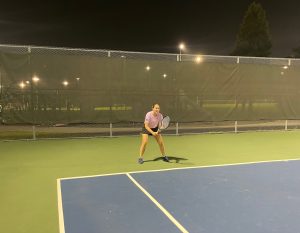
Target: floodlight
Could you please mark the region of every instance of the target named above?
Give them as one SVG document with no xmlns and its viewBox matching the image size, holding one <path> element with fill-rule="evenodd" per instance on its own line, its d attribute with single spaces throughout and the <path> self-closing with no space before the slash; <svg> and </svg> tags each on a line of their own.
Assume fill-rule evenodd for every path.
<svg viewBox="0 0 300 233">
<path fill-rule="evenodd" d="M 67 81 L 63 81 L 63 83 L 61 83 L 65 86 L 68 86 L 69 84 L 69 82 Z"/>
</svg>

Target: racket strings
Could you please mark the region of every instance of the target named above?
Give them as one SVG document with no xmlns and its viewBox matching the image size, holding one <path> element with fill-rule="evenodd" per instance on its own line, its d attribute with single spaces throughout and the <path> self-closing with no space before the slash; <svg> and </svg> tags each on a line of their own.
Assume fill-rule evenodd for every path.
<svg viewBox="0 0 300 233">
<path fill-rule="evenodd" d="M 161 127 L 159 128 L 163 129 L 165 129 L 169 126 L 170 120 L 170 119 L 168 116 L 164 118 L 161 123 Z"/>
</svg>

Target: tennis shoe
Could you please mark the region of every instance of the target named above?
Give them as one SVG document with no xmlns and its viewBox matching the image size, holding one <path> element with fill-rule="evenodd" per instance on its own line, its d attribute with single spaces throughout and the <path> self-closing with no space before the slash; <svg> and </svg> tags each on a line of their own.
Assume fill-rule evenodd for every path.
<svg viewBox="0 0 300 233">
<path fill-rule="evenodd" d="M 143 158 L 139 158 L 138 161 L 139 164 L 143 164 L 144 162 Z"/>
<path fill-rule="evenodd" d="M 163 159 L 163 161 L 168 162 L 169 162 L 169 158 L 166 156 L 164 156 Z"/>
</svg>

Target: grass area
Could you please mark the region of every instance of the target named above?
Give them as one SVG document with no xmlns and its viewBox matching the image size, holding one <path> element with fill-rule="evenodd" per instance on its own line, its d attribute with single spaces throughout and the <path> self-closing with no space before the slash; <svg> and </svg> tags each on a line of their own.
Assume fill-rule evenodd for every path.
<svg viewBox="0 0 300 233">
<path fill-rule="evenodd" d="M 33 139 L 33 132 L 29 131 L 23 131 L 19 130 L 21 131 L 1 131 L 0 134 L 0 140 L 12 140 L 25 139 L 29 140 Z M 70 136 L 68 137 L 74 136 L 73 134 L 61 133 L 42 132 L 36 132 L 36 137 L 39 138 L 56 138 L 60 137 L 61 138 L 66 137 Z"/>
<path fill-rule="evenodd" d="M 110 173 L 192 166 L 198 166 L 272 160 L 293 159 L 300 158 L 300 131 L 277 132 L 257 132 L 233 134 L 210 134 L 183 136 L 170 136 L 164 138 L 169 157 L 184 158 L 177 163 L 173 159 L 171 163 L 166 163 L 156 159 L 159 155 L 158 147 L 151 137 L 145 156 L 145 160 L 151 160 L 141 165 L 137 164 L 138 149 L 140 142 L 140 137 L 101 138 L 85 139 L 71 139 L 28 141 L 0 142 L 0 185 L 1 189 L 0 196 L 0 232 L 11 233 L 58 233 L 58 218 L 56 182 L 57 178 L 77 176 L 83 176 Z"/>
<path fill-rule="evenodd" d="M 236 107 L 236 103 L 210 103 L 208 102 L 203 104 L 203 107 L 210 108 L 229 108 L 231 109 Z M 265 108 L 269 109 L 270 108 L 276 108 L 278 107 L 278 103 L 272 103 L 264 102 L 260 103 L 254 102 L 253 104 L 252 102 L 252 107 Z M 242 107 L 243 103 L 242 104 L 241 102 L 237 104 L 237 107 Z M 249 107 L 249 102 L 245 103 L 245 106 Z"/>
<path fill-rule="evenodd" d="M 276 103 L 255 103 L 255 102 L 250 105 L 249 103 L 238 103 L 238 106 L 234 103 L 205 103 L 203 104 L 203 108 L 212 115 L 215 116 L 223 116 L 225 112 L 235 111 L 237 115 L 234 117 L 239 117 L 245 115 L 243 114 L 248 114 L 248 111 L 250 111 L 257 114 L 252 114 L 257 118 L 274 119 L 277 115 L 279 120 L 281 115 L 279 105 Z"/>
<path fill-rule="evenodd" d="M 3 140 L 21 139 L 32 139 L 33 135 L 32 137 L 32 132 L 28 131 L 2 131 L 4 130 L 0 131 L 0 139 Z"/>
<path fill-rule="evenodd" d="M 53 139 L 54 138 L 59 138 L 64 139 L 62 138 L 81 137 L 88 137 L 97 136 L 97 135 L 101 136 L 101 134 L 99 133 L 94 133 L 78 132 L 74 133 L 60 132 L 42 132 L 38 131 L 37 133 L 36 131 L 36 138 L 38 139 L 49 138 Z M 19 130 L 21 131 L 1 131 L 0 134 L 0 140 L 32 140 L 33 138 L 33 132 L 29 131 L 23 131 Z M 107 136 L 109 136 L 109 132 L 106 132 L 106 137 Z M 104 134 L 105 136 L 105 133 L 101 133 Z"/>
</svg>

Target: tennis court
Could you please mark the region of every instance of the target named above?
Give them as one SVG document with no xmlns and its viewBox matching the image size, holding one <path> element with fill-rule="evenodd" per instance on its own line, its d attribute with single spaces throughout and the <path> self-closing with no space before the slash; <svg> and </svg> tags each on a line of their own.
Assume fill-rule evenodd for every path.
<svg viewBox="0 0 300 233">
<path fill-rule="evenodd" d="M 81 49 L 29 46 L 0 45 L 0 233 L 73 233 L 77 231 L 85 233 L 116 231 L 143 232 L 175 232 L 181 229 L 144 195 L 129 178 L 128 174 L 150 193 L 188 232 L 295 232 L 300 228 L 295 219 L 299 217 L 299 204 L 297 196 L 298 178 L 297 168 L 300 157 L 300 99 L 299 84 L 300 60 L 295 58 L 271 58 L 135 52 L 130 51 Z M 169 116 L 171 120 L 170 128 L 163 132 L 166 151 L 171 163 L 163 162 L 157 144 L 151 140 L 145 154 L 145 162 L 141 165 L 137 163 L 140 144 L 139 134 L 145 118 L 153 103 L 159 103 L 164 116 Z M 92 213 L 82 213 L 76 206 L 80 201 L 76 198 L 68 203 L 68 198 L 80 190 L 81 183 L 71 188 L 66 177 L 100 177 L 95 189 L 86 187 L 92 194 L 84 199 L 82 208 L 88 210 L 89 203 L 109 203 L 113 208 L 104 209 L 117 217 L 108 219 L 112 223 L 100 222 L 108 216 L 99 219 L 99 209 Z M 212 190 L 203 190 L 211 180 L 217 180 Z M 222 169 L 224 164 L 258 163 L 246 165 L 226 166 Z M 138 173 L 155 170 L 169 172 Z M 132 219 L 122 218 L 126 210 L 131 212 L 125 216 Z M 224 178 L 212 171 L 220 170 Z M 138 228 L 133 226 L 140 223 L 144 228 Z M 87 222 L 77 226 L 84 218 Z M 103 176 L 117 173 L 123 175 Z M 266 202 L 268 208 L 261 210 Z M 90 179 L 77 179 L 83 182 Z M 264 190 L 269 187 L 270 194 Z M 122 221 L 115 223 L 119 217 Z M 289 162 L 278 161 L 294 160 Z"/>
<path fill-rule="evenodd" d="M 167 227 L 165 232 L 176 232 L 178 228 L 124 175 L 110 177 L 115 177 L 116 181 L 104 178 L 103 174 L 128 173 L 164 206 L 174 217 L 178 222 L 190 232 L 199 232 L 196 227 L 209 227 L 209 223 L 197 224 L 189 222 L 199 218 L 204 219 L 211 205 L 218 204 L 214 201 L 208 201 L 202 196 L 202 201 L 193 198 L 204 195 L 205 183 L 215 179 L 214 189 L 206 193 L 209 197 L 217 197 L 219 207 L 226 205 L 226 201 L 233 200 L 232 193 L 225 192 L 234 190 L 227 187 L 235 187 L 236 190 L 251 190 L 250 202 L 244 202 L 243 196 L 235 207 L 238 217 L 248 211 L 258 218 L 255 213 L 256 196 L 264 195 L 267 205 L 276 212 L 283 214 L 280 221 L 266 212 L 262 212 L 265 218 L 275 219 L 278 225 L 271 225 L 264 222 L 261 227 L 266 232 L 275 232 L 270 229 L 285 232 L 295 232 L 293 227 L 299 227 L 293 219 L 299 218 L 297 210 L 299 203 L 297 197 L 298 178 L 297 167 L 298 161 L 269 163 L 258 164 L 259 170 L 252 170 L 254 165 L 242 165 L 219 167 L 192 169 L 182 169 L 189 167 L 198 167 L 266 161 L 300 159 L 300 131 L 275 131 L 271 132 L 260 132 L 212 134 L 177 136 L 165 136 L 166 150 L 172 162 L 166 163 L 160 159 L 158 145 L 151 139 L 145 155 L 146 162 L 141 165 L 137 163 L 138 151 L 141 138 L 134 136 L 107 138 L 75 139 L 66 139 L 0 142 L 1 151 L 0 156 L 0 183 L 1 187 L 0 198 L 1 205 L 0 214 L 0 231 L 8 233 L 24 232 L 37 233 L 60 233 L 57 183 L 57 179 L 72 177 L 97 176 L 102 177 L 96 187 L 107 190 L 108 197 L 113 199 L 106 200 L 107 194 L 96 191 L 96 197 L 103 197 L 96 201 L 110 203 L 113 208 L 108 210 L 134 211 L 142 202 L 145 206 L 133 215 L 143 219 L 142 226 L 145 221 L 145 227 L 136 232 L 149 232 L 148 224 Z M 222 212 L 216 207 L 209 212 L 217 215 L 213 218 L 206 217 L 208 221 L 213 221 L 216 226 L 223 226 Z M 235 222 L 231 224 L 228 219 L 225 229 L 235 229 L 243 223 L 243 218 L 235 218 Z M 219 170 L 227 174 L 227 182 L 215 173 L 206 176 L 207 180 L 201 180 L 206 177 L 201 173 Z M 167 169 L 177 169 L 163 172 L 141 173 L 136 171 L 166 170 Z M 258 187 L 270 188 L 272 196 L 262 191 Z M 85 215 L 85 219 L 94 220 L 98 217 L 92 214 Z M 63 215 L 67 221 L 70 216 L 71 222 L 80 222 L 71 216 Z M 274 195 L 286 201 L 273 202 Z M 248 224 L 256 220 L 245 215 Z M 251 178 L 253 183 L 245 182 L 247 176 Z M 177 216 L 188 212 L 188 217 Z M 86 199 L 88 204 L 92 203 L 93 199 Z M 61 191 L 72 189 L 66 189 L 63 183 Z M 132 225 L 138 223 L 134 221 L 126 223 Z M 114 194 L 125 194 L 120 198 Z M 66 207 L 64 214 L 71 210 Z M 200 185 L 190 185 L 200 181 Z M 63 192 L 62 199 L 68 197 Z M 115 188 L 109 190 L 109 184 Z M 251 185 L 252 190 L 244 186 Z M 241 232 L 250 232 L 251 228 Z M 150 214 L 143 218 L 143 214 L 138 213 Z M 186 174 L 196 172 L 201 174 Z M 206 211 L 200 210 L 206 206 Z M 66 233 L 71 233 L 67 227 Z M 185 193 L 179 194 L 183 189 Z M 122 225 L 125 230 L 127 225 Z M 81 225 L 86 229 L 87 225 Z M 77 179 L 83 181 L 88 179 Z"/>
<path fill-rule="evenodd" d="M 145 172 L 106 175 L 102 176 L 69 178 L 58 180 L 58 189 L 60 221 L 60 232 L 74 233 L 87 232 L 93 233 L 104 232 L 171 232 L 243 232 L 247 233 L 256 232 L 278 232 L 294 233 L 300 228 L 300 224 L 298 220 L 300 216 L 300 200 L 299 196 L 300 186 L 300 160 L 291 160 L 289 161 L 279 161 L 193 168 L 164 170 Z"/>
</svg>

